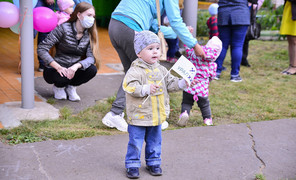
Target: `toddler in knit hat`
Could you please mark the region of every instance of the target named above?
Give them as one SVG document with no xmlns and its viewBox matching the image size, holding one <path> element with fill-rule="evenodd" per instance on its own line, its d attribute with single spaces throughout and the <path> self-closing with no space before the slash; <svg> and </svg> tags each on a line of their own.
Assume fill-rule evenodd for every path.
<svg viewBox="0 0 296 180">
<path fill-rule="evenodd" d="M 73 0 L 57 0 L 57 3 L 59 7 L 60 11 L 58 11 L 56 12 L 58 19 L 58 25 L 59 25 L 65 22 L 69 19 L 71 14 L 72 14 L 74 5 L 75 4 Z"/>
<path fill-rule="evenodd" d="M 168 117 L 168 112 L 170 111 L 169 100 L 169 96 L 168 92 L 184 89 L 187 87 L 185 80 L 174 76 L 163 66 L 158 63 L 158 60 L 160 56 L 160 41 L 157 35 L 150 31 L 142 31 L 134 35 L 134 48 L 138 58 L 132 62 L 131 66 L 125 75 L 122 86 L 124 91 L 126 92 L 126 109 L 129 137 L 129 141 L 125 160 L 126 174 L 128 178 L 135 179 L 140 177 L 139 170 L 141 163 L 141 157 L 142 145 L 145 140 L 145 153 L 147 169 L 151 175 L 156 176 L 162 175 L 161 160 L 161 147 L 162 141 L 161 134 L 162 128 Z"/>
</svg>

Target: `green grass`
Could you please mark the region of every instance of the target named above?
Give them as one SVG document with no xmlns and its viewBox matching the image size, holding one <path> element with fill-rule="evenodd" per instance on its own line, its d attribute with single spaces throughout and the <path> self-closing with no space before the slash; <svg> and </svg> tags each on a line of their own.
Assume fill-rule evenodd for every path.
<svg viewBox="0 0 296 180">
<path fill-rule="evenodd" d="M 296 76 L 289 76 L 280 74 L 281 71 L 287 67 L 289 63 L 288 58 L 287 45 L 287 41 L 251 41 L 249 51 L 249 61 L 252 66 L 251 68 L 241 67 L 240 74 L 244 81 L 237 83 L 230 82 L 230 57 L 228 53 L 223 65 L 228 69 L 223 72 L 219 81 L 212 81 L 210 85 L 210 94 L 209 96 L 213 118 L 214 125 L 253 122 L 289 118 L 296 118 L 296 102 L 295 104 L 296 95 L 295 90 Z M 58 120 L 50 121 L 23 121 L 22 126 L 11 129 L 0 129 L 0 138 L 2 142 L 10 144 L 28 143 L 47 140 L 72 139 L 103 135 L 109 135 L 123 133 L 114 129 L 110 129 L 102 124 L 101 119 L 110 109 L 115 97 L 114 95 L 105 100 L 99 101 L 96 105 L 85 110 L 77 114 L 73 114 L 69 108 L 65 107 L 60 109 L 61 115 Z M 181 128 L 176 125 L 180 112 L 182 96 L 182 92 L 170 93 L 171 109 L 170 119 L 167 121 L 171 124 L 168 129 L 172 129 Z M 187 127 L 204 126 L 199 108 L 195 104 L 191 112 L 191 116 Z M 52 98 L 48 103 L 56 103 Z"/>
<path fill-rule="evenodd" d="M 265 176 L 261 174 L 256 174 L 255 176 L 255 180 L 266 180 Z"/>
</svg>

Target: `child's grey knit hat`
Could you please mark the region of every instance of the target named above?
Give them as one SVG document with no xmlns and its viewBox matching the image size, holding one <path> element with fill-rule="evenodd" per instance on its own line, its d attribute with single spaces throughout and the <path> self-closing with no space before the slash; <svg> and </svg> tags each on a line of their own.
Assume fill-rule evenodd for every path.
<svg viewBox="0 0 296 180">
<path fill-rule="evenodd" d="M 154 33 L 150 31 L 146 30 L 139 32 L 135 34 L 134 43 L 134 47 L 136 54 L 140 53 L 143 49 L 149 45 L 155 43 L 159 43 L 160 45 L 160 41 L 157 35 Z"/>
</svg>

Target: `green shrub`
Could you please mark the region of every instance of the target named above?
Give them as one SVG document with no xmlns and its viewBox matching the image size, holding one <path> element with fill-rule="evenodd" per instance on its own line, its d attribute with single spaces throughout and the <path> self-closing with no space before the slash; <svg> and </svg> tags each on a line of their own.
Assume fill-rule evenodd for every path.
<svg viewBox="0 0 296 180">
<path fill-rule="evenodd" d="M 209 30 L 207 25 L 207 21 L 210 16 L 209 12 L 206 10 L 198 10 L 198 14 L 196 35 L 197 37 L 204 36 L 208 36 L 208 34 Z"/>
<path fill-rule="evenodd" d="M 261 9 L 259 10 L 257 16 L 257 23 L 258 21 L 261 25 L 262 30 L 279 30 L 280 28 L 282 18 L 283 10 L 283 6 L 279 6 L 276 10 L 268 9 L 269 8 Z"/>
<path fill-rule="evenodd" d="M 283 10 L 283 5 L 278 7 L 277 9 L 273 10 L 273 6 L 272 6 L 271 2 L 267 2 L 270 0 L 266 0 L 261 9 L 258 11 L 257 16 L 257 21 L 261 24 L 262 30 L 279 30 L 280 28 L 282 18 Z M 199 37 L 206 36 L 207 38 L 209 30 L 207 26 L 207 21 L 210 16 L 208 10 L 198 10 L 197 26 L 196 31 L 196 36 Z"/>
</svg>

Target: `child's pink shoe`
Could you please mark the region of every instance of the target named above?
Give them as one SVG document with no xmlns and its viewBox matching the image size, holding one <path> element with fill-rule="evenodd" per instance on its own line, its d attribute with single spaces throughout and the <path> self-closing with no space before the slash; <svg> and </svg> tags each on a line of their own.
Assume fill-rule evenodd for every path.
<svg viewBox="0 0 296 180">
<path fill-rule="evenodd" d="M 204 118 L 204 123 L 209 126 L 212 126 L 213 124 L 212 119 L 210 118 L 206 118 L 205 120 Z"/>
<path fill-rule="evenodd" d="M 186 109 L 183 113 L 182 112 L 177 123 L 179 126 L 184 126 L 182 127 L 186 126 L 187 123 L 189 119 L 189 116 Z"/>
</svg>

